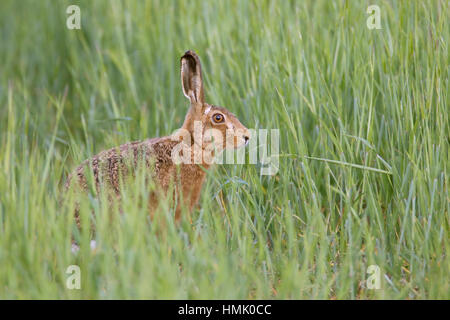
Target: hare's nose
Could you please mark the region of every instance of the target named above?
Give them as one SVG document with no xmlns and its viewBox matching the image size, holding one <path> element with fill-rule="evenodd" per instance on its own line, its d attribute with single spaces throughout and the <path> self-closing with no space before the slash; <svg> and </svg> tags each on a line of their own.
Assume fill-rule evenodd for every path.
<svg viewBox="0 0 450 320">
<path fill-rule="evenodd" d="M 250 137 L 246 135 L 244 136 L 245 144 L 247 144 L 250 138 Z"/>
</svg>

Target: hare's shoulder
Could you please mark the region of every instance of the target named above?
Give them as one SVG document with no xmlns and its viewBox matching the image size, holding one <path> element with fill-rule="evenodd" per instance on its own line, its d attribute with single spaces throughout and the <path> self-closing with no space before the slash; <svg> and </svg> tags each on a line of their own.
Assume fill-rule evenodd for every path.
<svg viewBox="0 0 450 320">
<path fill-rule="evenodd" d="M 166 136 L 168 137 L 154 138 L 148 139 L 141 142 L 142 149 L 146 151 L 146 156 L 148 156 L 152 159 L 157 163 L 163 163 L 172 164 L 172 150 L 179 142 L 172 140 L 170 136 Z"/>
</svg>

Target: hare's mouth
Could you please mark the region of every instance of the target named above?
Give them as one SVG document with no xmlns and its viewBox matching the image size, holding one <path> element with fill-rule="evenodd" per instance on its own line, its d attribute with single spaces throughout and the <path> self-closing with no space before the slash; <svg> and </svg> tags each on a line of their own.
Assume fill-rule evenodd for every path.
<svg viewBox="0 0 450 320">
<path fill-rule="evenodd" d="M 243 140 L 240 140 L 244 142 L 237 147 L 245 147 L 249 144 L 250 138 L 250 137 L 245 135 L 240 138 Z"/>
<path fill-rule="evenodd" d="M 236 138 L 234 145 L 235 150 L 236 149 L 240 148 L 245 147 L 249 144 L 249 140 L 250 140 L 248 137 L 244 136 L 244 137 Z"/>
</svg>

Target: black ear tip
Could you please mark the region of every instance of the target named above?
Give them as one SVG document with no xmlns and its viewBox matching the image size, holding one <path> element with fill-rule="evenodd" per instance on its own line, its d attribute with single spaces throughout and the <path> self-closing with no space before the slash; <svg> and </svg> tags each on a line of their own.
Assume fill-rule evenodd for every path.
<svg viewBox="0 0 450 320">
<path fill-rule="evenodd" d="M 186 58 L 193 58 L 197 63 L 199 60 L 199 58 L 197 54 L 192 50 L 189 50 L 185 52 L 181 59 Z"/>
<path fill-rule="evenodd" d="M 187 55 L 196 56 L 196 54 L 193 50 L 189 50 L 185 52 L 184 55 L 187 56 Z"/>
</svg>

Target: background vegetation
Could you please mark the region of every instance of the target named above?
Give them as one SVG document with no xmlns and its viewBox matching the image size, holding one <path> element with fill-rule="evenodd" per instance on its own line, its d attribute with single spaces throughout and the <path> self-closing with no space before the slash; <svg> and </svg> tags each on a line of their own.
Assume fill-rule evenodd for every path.
<svg viewBox="0 0 450 320">
<path fill-rule="evenodd" d="M 0 1 L 0 8 L 0 298 L 100 298 L 193 298 L 408 299 L 449 298 L 449 132 L 449 1 L 153 1 Z M 88 216 L 94 209 L 97 249 L 89 249 L 90 232 L 77 233 L 81 248 L 77 254 L 72 253 L 73 201 L 58 202 L 65 177 L 78 163 L 104 149 L 130 141 L 170 134 L 181 125 L 189 104 L 180 90 L 179 59 L 186 49 L 193 49 L 202 57 L 207 100 L 230 109 L 250 128 L 280 129 L 280 167 L 277 176 L 260 176 L 258 165 L 219 165 L 210 172 L 198 211 L 175 227 L 169 209 L 161 213 L 167 218 L 166 229 L 150 221 L 146 210 L 124 194 L 124 215 L 107 209 L 92 196 L 82 203 L 82 214 Z M 81 290 L 66 289 L 66 267 L 75 264 L 81 266 Z M 81 9 L 81 30 L 66 29 L 67 5 L 76 3 Z M 368 4 L 378 4 L 381 9 L 381 30 L 369 30 L 366 26 Z M 381 272 L 381 290 L 365 289 L 368 265 L 379 265 Z M 131 186 L 145 196 L 142 180 Z"/>
</svg>

